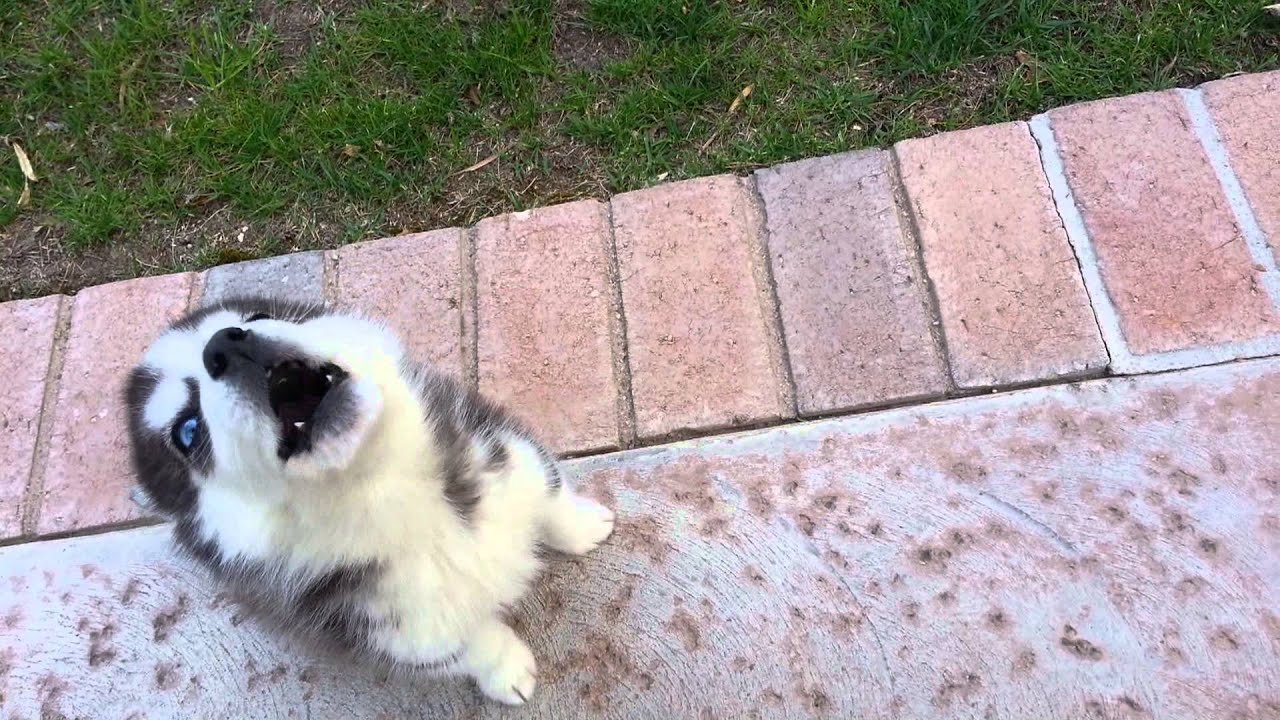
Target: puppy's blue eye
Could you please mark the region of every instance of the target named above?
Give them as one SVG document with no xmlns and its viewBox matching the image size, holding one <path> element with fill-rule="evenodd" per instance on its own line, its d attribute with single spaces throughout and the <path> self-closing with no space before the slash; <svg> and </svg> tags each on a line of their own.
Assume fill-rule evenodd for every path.
<svg viewBox="0 0 1280 720">
<path fill-rule="evenodd" d="M 195 443 L 196 435 L 200 425 L 200 419 L 196 416 L 192 415 L 178 422 L 174 427 L 172 433 L 173 440 L 178 449 L 185 453 L 189 452 Z"/>
</svg>

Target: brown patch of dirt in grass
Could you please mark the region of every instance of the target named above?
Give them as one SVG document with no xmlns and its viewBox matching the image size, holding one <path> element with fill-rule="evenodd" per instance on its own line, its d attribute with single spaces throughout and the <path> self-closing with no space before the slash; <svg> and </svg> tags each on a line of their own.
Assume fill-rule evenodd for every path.
<svg viewBox="0 0 1280 720">
<path fill-rule="evenodd" d="M 556 58 L 561 64 L 576 70 L 594 71 L 602 68 L 610 61 L 625 58 L 630 51 L 625 39 L 593 27 L 586 16 L 587 9 L 583 0 L 558 0 L 554 11 L 552 48 Z"/>
</svg>

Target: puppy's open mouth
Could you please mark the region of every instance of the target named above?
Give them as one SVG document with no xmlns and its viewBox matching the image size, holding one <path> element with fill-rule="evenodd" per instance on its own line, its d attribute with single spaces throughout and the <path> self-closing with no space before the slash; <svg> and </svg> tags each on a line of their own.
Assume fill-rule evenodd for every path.
<svg viewBox="0 0 1280 720">
<path fill-rule="evenodd" d="M 348 378 L 348 374 L 340 368 L 330 363 L 314 366 L 298 360 L 288 360 L 269 368 L 267 376 L 270 407 L 280 423 L 281 440 L 278 450 L 279 457 L 286 459 L 299 451 L 309 449 L 318 412 L 327 395 Z"/>
</svg>

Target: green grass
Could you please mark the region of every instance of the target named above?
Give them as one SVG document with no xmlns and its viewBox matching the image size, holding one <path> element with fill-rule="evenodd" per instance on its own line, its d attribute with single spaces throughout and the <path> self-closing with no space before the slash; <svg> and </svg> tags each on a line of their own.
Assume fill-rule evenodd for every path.
<svg viewBox="0 0 1280 720">
<path fill-rule="evenodd" d="M 42 253 L 13 254 L 0 298 L 58 290 L 133 274 L 202 266 L 236 258 L 476 220 L 480 216 L 588 195 L 630 190 L 656 181 L 738 170 L 894 141 L 910 136 L 1013 119 L 1071 102 L 1194 83 L 1233 72 L 1280 68 L 1280 23 L 1247 0 L 620 0 L 475 2 L 347 2 L 300 4 L 220 0 L 178 1 L 0 0 L 0 134 L 26 148 L 40 177 L 26 207 L 17 207 L 24 180 L 11 150 L 0 146 L 0 257 L 38 226 Z M 747 84 L 755 90 L 732 115 L 727 107 Z M 475 172 L 458 172 L 492 153 L 501 159 Z M 82 269 L 59 275 L 34 262 Z M 249 241 L 234 239 L 247 226 Z"/>
</svg>

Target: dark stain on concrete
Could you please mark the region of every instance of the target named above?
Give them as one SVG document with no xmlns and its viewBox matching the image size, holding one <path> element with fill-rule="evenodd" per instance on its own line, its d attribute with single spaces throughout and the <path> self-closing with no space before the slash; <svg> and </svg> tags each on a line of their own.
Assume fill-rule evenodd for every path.
<svg viewBox="0 0 1280 720">
<path fill-rule="evenodd" d="M 91 668 L 95 668 L 112 661 L 116 658 L 117 653 L 112 642 L 116 632 L 116 628 L 112 623 L 107 623 L 97 630 L 91 631 L 89 635 L 90 645 L 88 653 L 88 663 Z"/>
<path fill-rule="evenodd" d="M 184 594 L 179 596 L 176 602 L 168 608 L 156 614 L 153 619 L 153 641 L 162 642 L 167 640 L 174 626 L 185 617 L 188 611 L 189 600 L 187 596 Z"/>
<path fill-rule="evenodd" d="M 177 670 L 177 666 L 173 663 L 165 662 L 161 662 L 156 665 L 154 671 L 154 684 L 157 689 L 162 690 L 169 690 L 177 686 L 180 680 Z"/>
<path fill-rule="evenodd" d="M 140 584 L 137 578 L 130 578 L 125 588 L 120 597 L 120 602 L 124 605 L 130 605 L 140 592 Z"/>
<path fill-rule="evenodd" d="M 1071 625 L 1067 624 L 1063 628 L 1060 638 L 1060 645 L 1079 658 L 1093 661 L 1100 660 L 1103 656 L 1103 650 L 1093 643 L 1079 635 L 1077 630 Z"/>
</svg>

